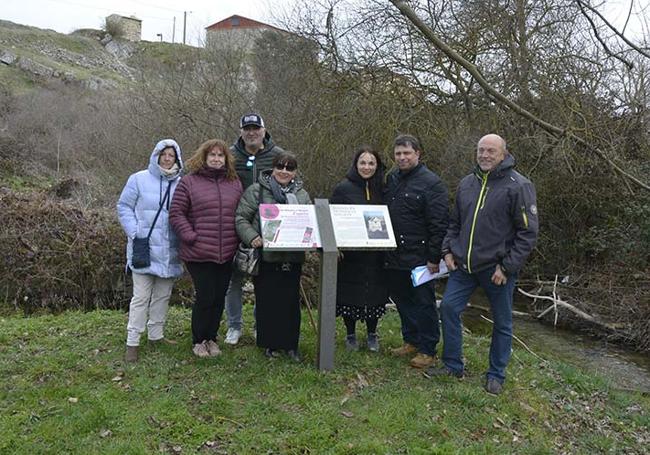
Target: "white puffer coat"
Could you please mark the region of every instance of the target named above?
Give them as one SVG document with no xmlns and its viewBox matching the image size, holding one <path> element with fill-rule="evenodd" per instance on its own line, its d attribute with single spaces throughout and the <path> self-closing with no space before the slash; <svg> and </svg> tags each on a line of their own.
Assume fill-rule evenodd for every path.
<svg viewBox="0 0 650 455">
<path fill-rule="evenodd" d="M 133 174 L 129 178 L 122 192 L 117 204 L 117 209 L 119 220 L 128 238 L 127 247 L 127 266 L 138 273 L 155 275 L 164 278 L 179 277 L 182 273 L 182 268 L 178 253 L 179 241 L 170 226 L 168 218 L 169 208 L 174 191 L 180 179 L 180 174 L 183 167 L 180 147 L 174 140 L 166 139 L 157 143 L 151 155 L 148 168 Z M 171 185 L 169 198 L 165 202 L 159 215 L 150 238 L 150 254 L 151 264 L 149 268 L 133 269 L 131 263 L 133 238 L 146 238 L 169 185 Z M 179 173 L 171 177 L 164 176 L 160 171 L 158 160 L 160 154 L 166 147 L 173 147 L 176 152 Z"/>
</svg>

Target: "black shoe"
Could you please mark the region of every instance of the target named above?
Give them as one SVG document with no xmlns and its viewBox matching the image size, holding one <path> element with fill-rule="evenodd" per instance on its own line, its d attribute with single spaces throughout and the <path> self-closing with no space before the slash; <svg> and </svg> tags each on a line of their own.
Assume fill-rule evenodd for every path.
<svg viewBox="0 0 650 455">
<path fill-rule="evenodd" d="M 423 376 L 427 378 L 442 377 L 454 377 L 460 379 L 464 378 L 464 373 L 458 373 L 451 370 L 444 366 L 439 367 L 433 366 L 423 371 Z"/>
<path fill-rule="evenodd" d="M 379 352 L 379 346 L 378 337 L 376 333 L 368 333 L 367 336 L 367 342 L 368 350 L 371 352 Z"/>
<path fill-rule="evenodd" d="M 287 351 L 287 356 L 292 360 L 296 362 L 301 362 L 302 359 L 298 350 L 293 350 L 293 349 Z"/>
<path fill-rule="evenodd" d="M 345 343 L 346 350 L 351 352 L 359 350 L 359 346 L 355 334 L 351 334 L 346 336 Z"/>
<path fill-rule="evenodd" d="M 267 347 L 264 351 L 264 355 L 268 358 L 271 359 L 279 357 L 279 352 L 275 350 L 268 348 Z"/>
<path fill-rule="evenodd" d="M 503 389 L 503 385 L 497 380 L 493 378 L 488 377 L 485 384 L 484 389 L 489 393 L 493 395 L 498 395 L 502 393 Z"/>
</svg>

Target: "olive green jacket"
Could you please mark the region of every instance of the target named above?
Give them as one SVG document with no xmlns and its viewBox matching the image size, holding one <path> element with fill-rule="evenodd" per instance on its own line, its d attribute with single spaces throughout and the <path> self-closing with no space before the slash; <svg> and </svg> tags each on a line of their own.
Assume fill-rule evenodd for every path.
<svg viewBox="0 0 650 455">
<path fill-rule="evenodd" d="M 277 203 L 273 197 L 270 187 L 270 181 L 272 170 L 265 170 L 260 175 L 258 183 L 254 183 L 246 189 L 240 200 L 236 213 L 236 226 L 237 234 L 245 245 L 250 246 L 253 239 L 261 235 L 260 220 L 258 208 L 260 204 L 273 204 Z M 305 256 L 304 252 L 288 251 L 262 251 L 262 258 L 264 262 L 289 262 L 300 263 L 304 262 Z M 310 196 L 302 187 L 302 181 L 297 176 L 295 180 L 296 192 L 295 194 L 300 204 L 311 204 Z"/>
</svg>

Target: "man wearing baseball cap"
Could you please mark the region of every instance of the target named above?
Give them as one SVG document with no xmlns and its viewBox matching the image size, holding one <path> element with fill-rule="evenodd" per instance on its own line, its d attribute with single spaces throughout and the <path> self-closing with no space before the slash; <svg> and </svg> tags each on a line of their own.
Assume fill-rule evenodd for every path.
<svg viewBox="0 0 650 455">
<path fill-rule="evenodd" d="M 275 145 L 266 129 L 264 119 L 257 113 L 247 113 L 240 118 L 240 136 L 231 147 L 231 151 L 235 159 L 235 167 L 244 189 L 256 182 L 260 173 L 264 170 L 272 168 L 272 162 L 275 156 L 285 150 Z M 225 343 L 233 345 L 237 344 L 242 334 L 242 295 L 243 273 L 233 268 L 232 276 L 229 288 L 227 292 L 225 305 L 228 327 Z"/>
</svg>

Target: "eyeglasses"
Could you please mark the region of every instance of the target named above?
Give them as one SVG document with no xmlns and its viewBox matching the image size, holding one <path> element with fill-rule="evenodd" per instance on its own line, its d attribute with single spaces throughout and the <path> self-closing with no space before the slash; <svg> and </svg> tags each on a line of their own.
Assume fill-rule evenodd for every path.
<svg viewBox="0 0 650 455">
<path fill-rule="evenodd" d="M 296 170 L 297 168 L 298 167 L 292 164 L 284 163 L 286 164 L 276 164 L 275 167 L 276 170 L 285 170 L 289 172 L 292 172 Z"/>
</svg>

